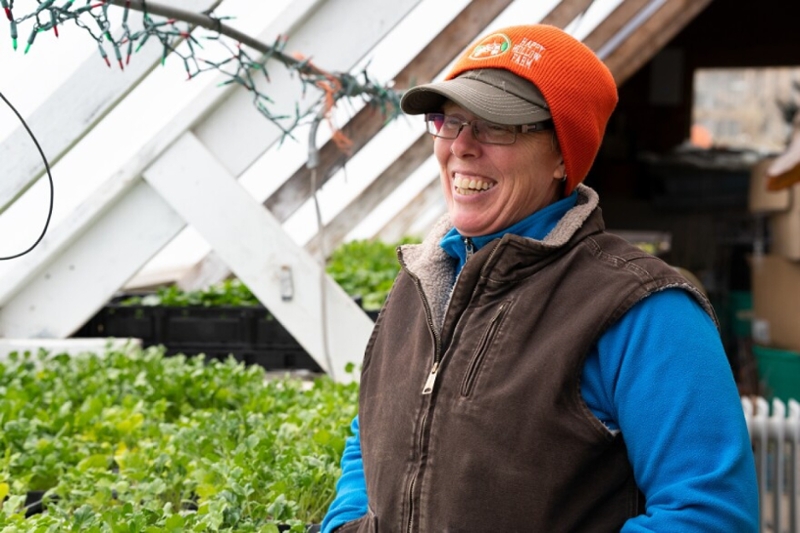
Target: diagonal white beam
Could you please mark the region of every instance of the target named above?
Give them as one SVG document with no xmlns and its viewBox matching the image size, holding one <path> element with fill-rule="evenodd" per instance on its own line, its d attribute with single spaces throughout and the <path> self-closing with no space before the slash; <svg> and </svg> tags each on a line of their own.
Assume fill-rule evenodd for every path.
<svg viewBox="0 0 800 533">
<path fill-rule="evenodd" d="M 48 234 L 38 249 L 18 262 L 4 275 L 0 290 L 0 336 L 22 338 L 30 337 L 51 338 L 66 337 L 74 332 L 168 242 L 186 226 L 183 218 L 141 179 L 142 173 L 162 157 L 171 157 L 172 145 L 189 130 L 232 178 L 236 177 L 281 136 L 254 109 L 244 90 L 236 89 L 226 93 L 212 87 L 202 92 L 148 145 L 92 196 L 78 207 L 68 219 Z M 309 56 L 322 58 L 335 56 L 331 70 L 349 70 L 420 0 L 399 0 L 376 7 L 371 0 L 297 0 L 315 8 L 283 18 L 258 38 L 270 43 L 278 33 L 290 33 Z M 312 354 L 320 354 L 319 333 L 309 327 L 290 330 Z M 295 103 L 296 86 L 273 79 L 275 101 Z M 344 335 L 367 343 L 365 339 L 342 326 L 331 332 L 331 346 L 339 345 L 337 336 Z M 234 219 L 239 213 L 221 204 L 219 209 Z M 342 357 L 360 358 L 363 347 L 355 353 L 342 353 Z M 354 19 L 360 25 L 358 33 L 351 30 Z M 280 311 L 274 312 L 279 321 L 284 321 Z M 231 233 L 229 240 L 236 241 L 240 236 Z M 275 233 L 274 239 L 286 238 L 280 233 Z"/>
<path fill-rule="evenodd" d="M 322 367 L 338 378 L 345 378 L 344 368 L 347 363 L 359 363 L 373 327 L 373 323 L 336 282 L 324 273 L 323 267 L 285 233 L 277 219 L 246 191 L 191 133 L 186 133 L 170 150 L 145 172 L 144 179 L 194 228 L 198 231 L 232 270 Z M 291 278 L 291 291 L 285 292 L 281 285 Z"/>
<path fill-rule="evenodd" d="M 289 36 L 284 52 L 298 53 L 312 60 L 314 64 L 330 72 L 348 72 L 409 12 L 422 0 L 399 0 L 377 3 L 373 0 L 328 0 L 318 2 L 298 27 L 288 32 L 266 32 L 259 37 L 262 42 L 272 43 L 279 33 Z M 243 90 L 235 90 L 211 114 L 192 129 L 195 134 L 233 175 L 238 177 L 281 137 L 280 129 L 254 110 L 251 93 Z M 290 72 L 273 60 L 265 64 L 272 83 L 261 87 L 275 103 L 269 106 L 271 114 L 293 117 L 298 109 L 301 114 L 317 101 L 321 93 L 313 87 L 303 87 L 296 73 Z"/>
</svg>

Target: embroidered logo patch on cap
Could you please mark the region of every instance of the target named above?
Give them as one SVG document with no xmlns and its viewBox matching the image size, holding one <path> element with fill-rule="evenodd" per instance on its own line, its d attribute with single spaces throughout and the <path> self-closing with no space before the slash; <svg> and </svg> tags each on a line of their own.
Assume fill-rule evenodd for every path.
<svg viewBox="0 0 800 533">
<path fill-rule="evenodd" d="M 483 39 L 473 50 L 470 54 L 468 58 L 477 60 L 494 58 L 508 51 L 511 45 L 511 41 L 509 37 L 502 33 L 495 33 Z"/>
</svg>

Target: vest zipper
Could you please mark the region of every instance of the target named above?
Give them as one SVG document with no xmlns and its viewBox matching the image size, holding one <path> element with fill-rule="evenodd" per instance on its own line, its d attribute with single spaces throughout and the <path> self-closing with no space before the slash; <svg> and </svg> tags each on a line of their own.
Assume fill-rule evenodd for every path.
<svg viewBox="0 0 800 533">
<path fill-rule="evenodd" d="M 435 356 L 434 362 L 430 371 L 427 379 L 423 388 L 422 394 L 427 395 L 432 393 L 438 373 L 439 365 L 439 360 Z M 464 241 L 466 252 L 466 260 L 470 259 L 474 253 L 474 245 L 470 237 L 464 237 Z M 424 294 L 423 299 L 424 301 Z M 432 328 L 432 321 L 431 326 Z"/>
<path fill-rule="evenodd" d="M 421 298 L 425 311 L 429 329 L 434 338 L 434 346 L 433 363 L 427 379 L 423 388 L 423 395 L 429 395 L 432 391 L 438 371 L 440 362 L 441 340 L 433 322 L 430 306 L 426 298 L 419 279 L 416 275 L 407 270 L 408 274 L 414 281 Z M 412 533 L 413 521 L 415 512 L 414 499 L 414 493 L 419 473 L 418 467 L 413 474 L 409 484 L 408 492 L 409 512 L 408 523 L 406 529 L 408 533 Z M 426 409 L 423 414 L 420 427 L 419 441 L 417 445 L 420 455 L 422 450 L 425 431 L 428 419 L 428 410 Z"/>
<path fill-rule="evenodd" d="M 492 318 L 479 343 L 478 348 L 469 366 L 462 385 L 461 392 L 461 397 L 466 397 L 470 395 L 477 375 L 481 367 L 489 346 L 499 326 L 507 304 L 503 303 L 500 307 L 497 312 Z"/>
<path fill-rule="evenodd" d="M 433 392 L 441 360 L 442 342 L 433 322 L 430 305 L 422 289 L 421 280 L 409 270 L 405 269 L 414 281 L 423 303 L 429 328 L 434 338 L 434 353 L 432 366 L 422 391 L 423 396 L 428 396 Z M 420 470 L 420 463 L 413 474 L 409 484 L 408 494 L 409 502 L 409 515 L 406 529 L 407 533 L 412 533 L 415 510 L 414 499 L 414 493 Z M 423 450 L 425 435 L 431 409 L 430 404 L 423 414 L 421 422 L 418 446 L 420 457 Z M 464 240 L 467 252 L 467 260 L 474 254 L 474 246 L 470 238 L 466 236 Z M 496 244 L 487 258 L 487 262 L 491 260 L 497 251 L 498 246 Z"/>
<path fill-rule="evenodd" d="M 470 259 L 474 253 L 474 245 L 470 237 L 464 237 L 464 241 L 466 252 L 466 260 Z"/>
<path fill-rule="evenodd" d="M 429 394 L 433 391 L 433 387 L 435 383 L 436 377 L 438 374 L 439 362 L 435 361 L 431 369 L 423 389 L 422 394 L 425 395 Z"/>
</svg>

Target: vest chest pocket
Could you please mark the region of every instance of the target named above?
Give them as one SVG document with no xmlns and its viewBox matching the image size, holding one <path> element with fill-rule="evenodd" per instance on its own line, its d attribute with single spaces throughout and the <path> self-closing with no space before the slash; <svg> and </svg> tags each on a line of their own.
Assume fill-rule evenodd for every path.
<svg viewBox="0 0 800 533">
<path fill-rule="evenodd" d="M 493 316 L 482 335 L 474 354 L 470 362 L 463 380 L 461 390 L 461 396 L 466 397 L 470 396 L 474 388 L 475 383 L 479 375 L 484 362 L 494 339 L 510 306 L 510 302 L 504 302 Z"/>
</svg>

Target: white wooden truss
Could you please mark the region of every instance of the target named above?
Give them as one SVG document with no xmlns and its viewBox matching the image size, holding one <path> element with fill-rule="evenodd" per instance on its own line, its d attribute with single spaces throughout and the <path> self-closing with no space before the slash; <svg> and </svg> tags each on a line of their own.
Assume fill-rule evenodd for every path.
<svg viewBox="0 0 800 533">
<path fill-rule="evenodd" d="M 201 274 L 185 283 L 210 282 L 234 272 L 322 367 L 338 379 L 350 378 L 342 371 L 348 362 L 359 363 L 373 326 L 370 320 L 324 271 L 311 252 L 333 249 L 355 224 L 378 206 L 381 200 L 432 154 L 427 138 L 420 137 L 345 208 L 303 250 L 283 230 L 282 224 L 310 194 L 307 169 L 301 168 L 270 198 L 256 198 L 236 181 L 280 136 L 280 131 L 254 110 L 250 93 L 235 86 L 225 90 L 212 86 L 187 104 L 166 127 L 54 229 L 31 254 L 16 260 L 0 283 L 0 339 L 57 339 L 69 337 L 102 307 L 134 275 L 189 224 L 213 247 L 213 253 L 194 271 Z M 291 36 L 287 49 L 302 51 L 328 71 L 348 71 L 422 0 L 297 0 L 256 38 L 270 44 L 279 34 Z M 149 72 L 161 56 L 159 47 L 146 48 L 130 65 L 136 75 L 108 76 L 102 63 L 92 56 L 29 120 L 54 163 L 91 130 Z M 620 82 L 632 73 L 630 65 L 650 58 L 657 50 L 627 44 L 646 41 L 656 31 L 662 44 L 711 0 L 625 1 L 585 39 L 596 51 L 600 49 Z M 397 83 L 406 86 L 431 79 L 513 0 L 474 0 L 440 33 L 435 50 L 424 51 L 398 75 Z M 0 146 L 0 213 L 24 193 L 44 170 L 20 129 Z M 442 210 L 434 175 L 431 183 L 384 228 L 376 227 L 374 234 L 395 240 L 426 210 Z M 300 86 L 283 68 L 273 68 L 269 92 L 275 103 L 274 111 L 293 114 Z M 383 126 L 382 118 L 361 110 L 345 129 L 359 150 Z M 590 5 L 592 0 L 563 0 L 545 17 L 547 22 L 565 26 Z M 328 144 L 321 148 L 320 185 L 348 159 Z M 310 93 L 298 104 L 308 109 L 319 96 Z M 211 0 L 192 1 L 193 9 L 202 10 L 212 4 Z"/>
</svg>

